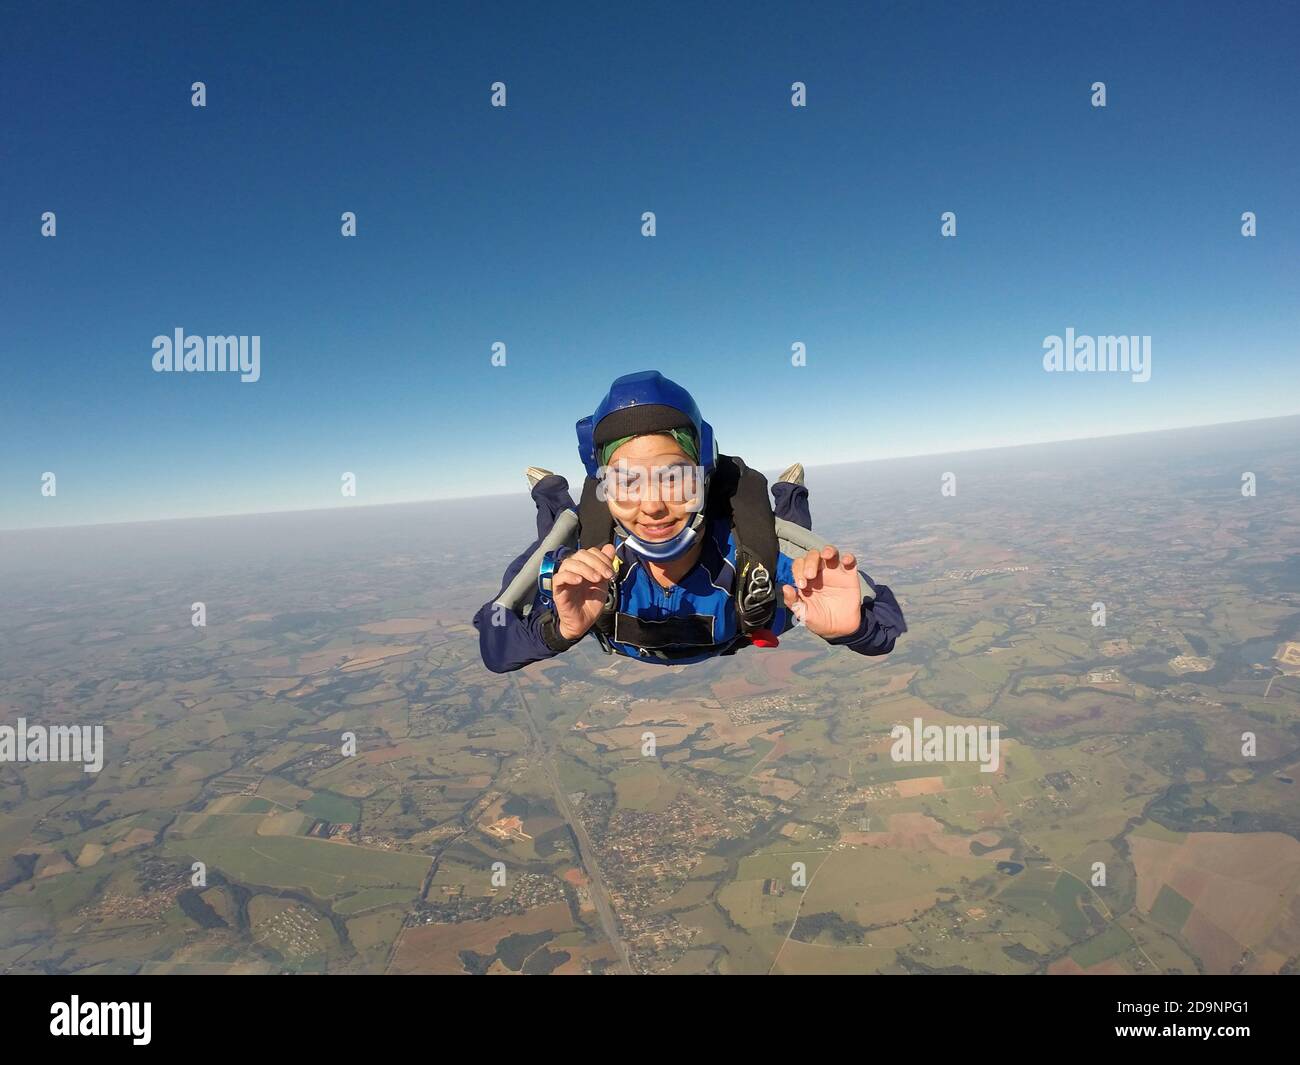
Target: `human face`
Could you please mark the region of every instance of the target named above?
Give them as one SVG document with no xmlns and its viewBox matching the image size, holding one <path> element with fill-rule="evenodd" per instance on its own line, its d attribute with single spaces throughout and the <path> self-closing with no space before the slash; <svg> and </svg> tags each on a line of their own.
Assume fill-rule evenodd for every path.
<svg viewBox="0 0 1300 1065">
<path fill-rule="evenodd" d="M 669 434 L 651 434 L 636 437 L 620 446 L 609 458 L 603 483 L 605 498 L 613 516 L 638 538 L 648 542 L 663 542 L 678 534 L 700 507 L 698 467 Z"/>
</svg>

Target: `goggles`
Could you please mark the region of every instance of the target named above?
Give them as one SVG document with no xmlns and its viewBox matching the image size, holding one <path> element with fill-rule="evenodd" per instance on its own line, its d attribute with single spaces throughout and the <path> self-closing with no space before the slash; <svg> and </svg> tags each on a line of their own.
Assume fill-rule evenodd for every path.
<svg viewBox="0 0 1300 1065">
<path fill-rule="evenodd" d="M 597 497 L 601 502 L 610 501 L 623 505 L 635 504 L 648 499 L 656 499 L 666 503 L 682 505 L 696 503 L 691 509 L 696 511 L 702 504 L 702 486 L 704 482 L 704 471 L 701 466 L 684 463 L 645 466 L 621 461 L 601 467 L 598 473 Z"/>
</svg>

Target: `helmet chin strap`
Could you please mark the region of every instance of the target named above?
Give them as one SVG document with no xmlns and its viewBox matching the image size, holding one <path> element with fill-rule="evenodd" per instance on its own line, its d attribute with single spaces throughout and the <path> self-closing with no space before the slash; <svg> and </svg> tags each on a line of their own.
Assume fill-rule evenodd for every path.
<svg viewBox="0 0 1300 1065">
<path fill-rule="evenodd" d="M 642 540 L 631 533 L 622 523 L 616 519 L 616 524 L 624 536 L 624 540 L 635 553 L 651 561 L 660 562 L 671 561 L 683 555 L 693 547 L 704 524 L 704 513 L 701 509 L 694 516 L 693 520 L 686 525 L 683 530 L 670 539 L 662 542 Z"/>
</svg>

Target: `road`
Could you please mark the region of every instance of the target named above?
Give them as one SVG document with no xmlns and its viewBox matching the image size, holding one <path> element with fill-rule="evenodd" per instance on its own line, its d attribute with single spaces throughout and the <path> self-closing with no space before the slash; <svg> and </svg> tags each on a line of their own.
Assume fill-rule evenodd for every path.
<svg viewBox="0 0 1300 1065">
<path fill-rule="evenodd" d="M 581 862 L 590 879 L 589 891 L 604 933 L 618 955 L 623 973 L 629 975 L 633 972 L 627 948 L 619 934 L 614 912 L 595 857 L 595 851 L 581 819 L 576 815 L 560 782 L 551 757 L 550 750 L 537 726 L 527 701 L 515 677 L 511 676 L 511 681 L 525 719 L 534 746 L 539 753 L 543 769 L 552 790 L 557 808 L 570 827 L 578 843 Z"/>
</svg>

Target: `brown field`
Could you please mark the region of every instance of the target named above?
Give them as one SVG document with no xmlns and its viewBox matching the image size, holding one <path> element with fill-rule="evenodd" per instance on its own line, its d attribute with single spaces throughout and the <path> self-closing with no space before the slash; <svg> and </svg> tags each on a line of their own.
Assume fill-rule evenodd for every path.
<svg viewBox="0 0 1300 1065">
<path fill-rule="evenodd" d="M 788 721 L 770 720 L 738 725 L 733 723 L 721 704 L 713 700 L 685 700 L 667 701 L 643 699 L 632 702 L 621 726 L 634 726 L 649 722 L 663 722 L 684 726 L 688 734 L 707 726 L 706 737 L 713 736 L 728 745 L 745 746 L 751 738 L 784 728 Z"/>
<path fill-rule="evenodd" d="M 387 972 L 391 974 L 464 974 L 465 970 L 458 955 L 459 951 L 470 950 L 483 955 L 492 955 L 499 940 L 516 933 L 534 933 L 548 929 L 560 934 L 573 928 L 567 904 L 556 903 L 535 908 L 519 916 L 505 916 L 484 921 L 468 921 L 452 924 L 437 924 L 403 928 Z"/>
<path fill-rule="evenodd" d="M 251 663 L 252 666 L 259 670 L 272 671 L 283 671 L 292 669 L 292 659 L 288 656 L 277 656 L 259 659 L 255 659 Z"/>
<path fill-rule="evenodd" d="M 74 866 L 63 854 L 44 855 L 39 861 L 35 870 L 35 879 L 39 880 L 73 870 Z"/>
<path fill-rule="evenodd" d="M 623 688 L 634 689 L 643 682 L 651 680 L 657 675 L 679 673 L 688 667 L 669 666 L 663 667 L 650 665 L 628 657 L 616 656 L 617 660 L 606 668 L 611 671 L 601 676 L 608 676 L 611 682 Z"/>
<path fill-rule="evenodd" d="M 585 963 L 598 960 L 613 962 L 618 959 L 612 947 L 605 943 L 598 943 L 585 946 L 566 946 L 562 948 L 551 948 L 557 950 L 562 949 L 570 954 L 570 959 L 555 969 L 551 975 L 583 975 Z"/>
<path fill-rule="evenodd" d="M 907 921 L 932 908 L 940 900 L 940 895 L 932 890 L 917 894 L 862 904 L 854 908 L 853 918 L 861 924 L 874 925 L 890 925 Z"/>
<path fill-rule="evenodd" d="M 262 816 L 257 826 L 257 835 L 262 836 L 289 835 L 296 835 L 310 827 L 312 822 L 311 818 L 297 811 L 272 812 Z"/>
<path fill-rule="evenodd" d="M 1180 844 L 1136 836 L 1129 838 L 1137 876 L 1137 906 L 1149 914 L 1162 887 L 1166 884 L 1193 904 L 1193 910 L 1179 934 L 1189 943 L 1211 973 L 1228 973 L 1248 949 L 1259 958 L 1274 952 L 1288 957 L 1300 949 L 1300 842 L 1282 833 L 1190 833 Z"/>
<path fill-rule="evenodd" d="M 895 961 L 896 953 L 894 949 L 876 945 L 874 932 L 869 936 L 874 946 L 834 946 L 806 943 L 791 939 L 786 941 L 781 948 L 778 960 L 773 971 L 777 974 L 804 975 L 837 975 L 870 974 Z"/>
<path fill-rule="evenodd" d="M 764 735 L 764 739 L 773 743 L 772 747 L 755 766 L 751 774 L 766 761 L 777 761 L 786 755 L 791 747 L 785 736 L 784 729 L 771 731 Z M 772 770 L 766 770 L 770 774 Z"/>
<path fill-rule="evenodd" d="M 924 725 L 961 725 L 1002 724 L 999 720 L 991 717 L 973 716 L 958 717 L 923 699 L 909 693 L 901 693 L 872 704 L 871 710 L 872 718 L 885 724 L 884 732 L 888 733 L 888 726 L 894 724 L 905 724 L 910 727 L 915 717 L 921 718 Z M 887 747 L 893 742 L 886 735 L 881 745 Z M 1007 738 L 1003 737 L 1003 744 L 1010 742 Z"/>
<path fill-rule="evenodd" d="M 1274 657 L 1285 672 L 1294 672 L 1300 670 L 1300 642 L 1289 641 L 1280 646 Z"/>
<path fill-rule="evenodd" d="M 917 795 L 936 794 L 945 791 L 944 777 L 928 777 L 914 778 L 895 781 L 894 786 L 899 797 L 912 797 Z"/>
<path fill-rule="evenodd" d="M 940 822 L 922 813 L 901 813 L 887 816 L 887 830 L 878 832 L 844 832 L 840 839 L 848 844 L 919 851 L 935 851 L 955 857 L 977 857 L 982 860 L 997 861 L 1009 859 L 1013 852 L 1009 847 L 976 855 L 972 851 L 970 845 L 973 841 L 989 847 L 997 843 L 999 837 L 995 832 L 987 831 L 968 836 L 949 834 Z"/>
<path fill-rule="evenodd" d="M 751 648 L 747 654 L 760 656 L 758 661 L 772 682 L 782 688 L 786 688 L 795 677 L 794 668 L 806 660 L 817 657 L 817 652 L 795 650 Z"/>
<path fill-rule="evenodd" d="M 1062 709 L 1053 708 L 1039 713 L 1028 713 L 1022 716 L 1020 723 L 1023 727 L 1035 733 L 1048 733 L 1062 729 L 1071 729 L 1080 725 L 1091 726 L 1091 731 L 1104 731 L 1111 728 L 1118 728 L 1131 719 L 1131 705 L 1122 696 L 1115 694 L 1109 689 L 1091 685 L 1085 702 L 1084 697 L 1068 700 Z"/>
<path fill-rule="evenodd" d="M 1252 958 L 1242 971 L 1246 975 L 1276 975 L 1288 960 L 1286 956 L 1274 950 L 1264 950 Z"/>
<path fill-rule="evenodd" d="M 298 670 L 303 676 L 326 672 L 337 667 L 342 672 L 351 672 L 377 665 L 391 658 L 399 657 L 417 649 L 418 645 L 387 646 L 383 645 L 362 645 L 357 647 L 328 649 L 299 656 Z"/>
<path fill-rule="evenodd" d="M 273 677 L 262 680 L 260 686 L 263 693 L 270 696 L 276 695 L 294 688 L 301 682 L 301 678 L 295 677 Z"/>
<path fill-rule="evenodd" d="M 779 648 L 753 648 L 740 652 L 745 655 L 745 675 L 733 677 L 715 683 L 710 687 L 715 697 L 723 702 L 752 697 L 774 691 L 787 689 L 795 679 L 794 668 L 803 661 L 816 656 L 816 652 Z"/>
<path fill-rule="evenodd" d="M 614 749 L 635 749 L 640 746 L 642 733 L 648 729 L 656 734 L 656 745 L 662 749 L 682 744 L 692 733 L 703 730 L 701 740 L 695 745 L 701 750 L 747 746 L 751 738 L 759 735 L 780 743 L 780 730 L 788 723 L 783 721 L 764 721 L 741 725 L 734 725 L 721 705 L 712 700 L 660 700 L 640 699 L 633 702 L 623 720 L 611 728 L 586 727 L 581 733 L 594 745 Z"/>
<path fill-rule="evenodd" d="M 438 627 L 438 623 L 432 618 L 396 618 L 360 626 L 360 630 L 369 634 L 378 635 L 404 635 L 428 631 Z"/>
<path fill-rule="evenodd" d="M 775 770 L 770 769 L 754 774 L 755 778 L 760 781 L 759 794 L 786 800 L 791 799 L 804 789 L 798 782 L 789 779 L 776 776 Z"/>
<path fill-rule="evenodd" d="M 918 670 L 914 669 L 897 673 L 889 677 L 885 684 L 872 690 L 871 695 L 877 697 L 888 695 L 903 691 L 908 687 Z"/>
<path fill-rule="evenodd" d="M 712 684 L 711 689 L 714 696 L 718 699 L 725 702 L 741 700 L 757 696 L 769 691 L 775 690 L 776 686 L 764 683 L 753 683 L 745 677 L 737 676 Z"/>
<path fill-rule="evenodd" d="M 365 753 L 360 755 L 360 761 L 365 764 L 376 765 L 414 756 L 419 753 L 418 745 L 410 743 L 403 743 Z"/>
<path fill-rule="evenodd" d="M 546 675 L 549 671 L 562 668 L 566 665 L 561 655 L 553 658 L 539 660 L 528 665 L 527 669 L 518 671 L 517 681 L 521 683 L 532 684 L 542 687 L 553 688 L 554 684 Z"/>
<path fill-rule="evenodd" d="M 635 750 L 639 749 L 642 743 L 642 733 L 648 729 L 642 727 L 621 727 L 609 729 L 591 729 L 582 734 L 595 746 L 608 749 Z M 656 750 L 662 750 L 676 746 L 684 742 L 691 730 L 681 726 L 677 726 L 656 724 L 650 731 L 654 731 Z"/>
<path fill-rule="evenodd" d="M 418 645 L 406 645 L 394 647 L 366 648 L 361 650 L 340 666 L 340 672 L 347 673 L 357 671 L 381 664 L 391 659 L 403 656 L 418 649 Z"/>
<path fill-rule="evenodd" d="M 124 838 L 111 845 L 109 849 L 111 853 L 118 853 L 153 843 L 156 838 L 156 832 L 140 828 L 132 828 Z"/>
</svg>

